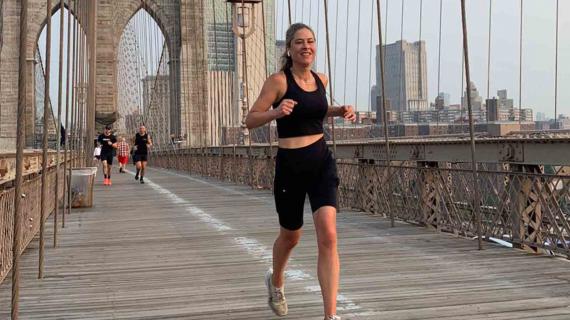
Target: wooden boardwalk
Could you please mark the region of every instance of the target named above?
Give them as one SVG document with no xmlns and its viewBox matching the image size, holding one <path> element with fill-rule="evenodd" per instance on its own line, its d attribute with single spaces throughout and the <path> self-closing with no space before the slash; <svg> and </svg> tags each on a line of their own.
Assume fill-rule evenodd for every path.
<svg viewBox="0 0 570 320">
<path fill-rule="evenodd" d="M 151 170 L 146 185 L 136 184 L 131 174 L 114 174 L 112 187 L 103 187 L 99 176 L 96 183 L 96 205 L 91 209 L 75 210 L 68 219 L 67 227 L 61 232 L 59 249 L 47 249 L 45 280 L 37 280 L 37 241 L 22 257 L 21 319 L 239 319 L 260 320 L 275 319 L 267 306 L 263 275 L 271 260 L 271 246 L 278 229 L 271 193 L 160 170 Z M 487 244 L 485 251 L 477 251 L 475 242 L 400 223 L 392 230 L 385 219 L 352 212 L 344 212 L 339 215 L 338 224 L 342 271 L 339 310 L 344 319 L 570 319 L 570 262 L 561 259 L 530 255 L 520 251 Z M 312 220 L 307 213 L 303 238 L 292 259 L 286 287 L 290 313 L 285 319 L 321 320 L 322 304 L 316 278 L 316 243 Z M 0 287 L 0 319 L 8 319 L 10 310 L 10 277 Z"/>
</svg>

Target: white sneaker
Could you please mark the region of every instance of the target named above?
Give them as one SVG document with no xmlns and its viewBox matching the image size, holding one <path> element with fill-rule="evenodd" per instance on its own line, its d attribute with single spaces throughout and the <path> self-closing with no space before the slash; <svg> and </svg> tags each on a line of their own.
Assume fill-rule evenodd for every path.
<svg viewBox="0 0 570 320">
<path fill-rule="evenodd" d="M 341 320 L 341 317 L 340 317 L 336 315 L 330 315 L 326 317 L 325 320 Z"/>
<path fill-rule="evenodd" d="M 272 281 L 272 273 L 274 272 L 270 268 L 265 275 L 265 283 L 268 290 L 268 304 L 274 313 L 278 316 L 285 316 L 288 312 L 288 308 L 287 303 L 285 297 L 283 288 L 277 288 L 273 286 Z"/>
</svg>

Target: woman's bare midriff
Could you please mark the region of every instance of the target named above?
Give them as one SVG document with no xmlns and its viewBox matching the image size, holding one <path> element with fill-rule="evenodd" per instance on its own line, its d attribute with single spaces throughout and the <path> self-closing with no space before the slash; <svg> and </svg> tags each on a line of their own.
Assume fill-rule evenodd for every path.
<svg viewBox="0 0 570 320">
<path fill-rule="evenodd" d="M 324 136 L 321 132 L 320 134 L 310 135 L 297 137 L 285 138 L 280 138 L 278 142 L 279 148 L 288 149 L 295 149 L 304 147 L 312 144 L 319 140 Z"/>
</svg>

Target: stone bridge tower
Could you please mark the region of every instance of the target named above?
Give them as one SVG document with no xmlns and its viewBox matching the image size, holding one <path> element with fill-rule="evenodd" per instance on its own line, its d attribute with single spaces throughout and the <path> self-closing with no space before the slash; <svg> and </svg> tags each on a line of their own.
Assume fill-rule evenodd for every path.
<svg viewBox="0 0 570 320">
<path fill-rule="evenodd" d="M 207 105 L 201 100 L 207 90 L 206 73 L 203 68 L 196 68 L 195 65 L 205 65 L 204 55 L 194 55 L 190 52 L 184 54 L 184 62 L 181 59 L 183 44 L 197 37 L 204 37 L 203 26 L 203 7 L 198 0 L 96 0 L 97 6 L 96 80 L 95 109 L 95 121 L 98 126 L 113 122 L 118 118 L 117 107 L 117 55 L 121 36 L 125 27 L 138 10 L 146 10 L 155 20 L 163 32 L 169 50 L 170 62 L 169 66 L 171 93 L 170 104 L 171 132 L 180 133 L 182 113 L 192 113 L 201 112 L 207 114 Z M 16 115 L 18 100 L 19 21 L 21 0 L 2 0 L 0 4 L 2 16 L 1 23 L 2 36 L 0 50 L 0 150 L 14 150 L 16 137 Z M 28 62 L 26 68 L 27 75 L 26 134 L 28 145 L 33 137 L 35 110 L 35 91 L 34 74 L 35 54 L 40 33 L 47 21 L 46 16 L 46 0 L 28 0 L 28 32 L 25 56 Z M 188 118 L 187 125 L 195 130 L 207 129 L 203 116 L 198 124 L 198 119 Z M 185 83 L 181 76 L 181 71 L 184 67 L 192 72 L 189 83 Z M 59 0 L 52 0 L 53 14 L 59 9 Z M 73 9 L 74 0 L 65 0 L 67 9 Z M 194 49 L 203 50 L 203 41 L 197 41 Z M 193 101 L 189 106 L 181 105 L 183 101 Z M 77 0 L 81 3 L 93 0 Z M 181 85 L 188 89 L 182 91 Z M 81 19 L 76 17 L 81 25 Z M 53 30 L 55 35 L 59 31 Z"/>
</svg>

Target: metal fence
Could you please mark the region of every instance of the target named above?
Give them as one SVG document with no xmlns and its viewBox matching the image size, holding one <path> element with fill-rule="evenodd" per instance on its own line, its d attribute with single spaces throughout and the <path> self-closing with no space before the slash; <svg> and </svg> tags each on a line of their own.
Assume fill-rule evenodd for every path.
<svg viewBox="0 0 570 320">
<path fill-rule="evenodd" d="M 18 227 L 22 230 L 19 252 L 23 252 L 39 231 L 40 223 L 41 179 L 41 175 L 37 175 L 24 182 L 22 187 L 24 200 L 21 203 L 22 224 Z M 14 205 L 15 189 L 11 188 L 0 192 L 0 284 L 9 272 L 12 266 L 12 260 L 13 252 L 12 250 L 14 229 Z M 47 212 L 50 213 L 55 210 L 55 188 L 48 188 L 46 203 Z M 51 186 L 55 186 L 55 182 L 56 172 L 55 168 L 49 168 L 47 175 L 47 185 Z M 60 202 L 64 196 L 63 192 L 64 180 L 63 167 L 60 167 L 59 180 L 60 178 L 59 188 Z M 46 220 L 49 216 L 50 215 L 46 215 Z"/>
<path fill-rule="evenodd" d="M 477 182 L 474 181 L 470 167 L 464 163 L 424 161 L 396 161 L 389 167 L 376 160 L 346 158 L 337 160 L 338 171 L 341 182 L 339 188 L 339 201 L 341 208 L 362 211 L 425 226 L 440 231 L 467 237 L 477 237 L 477 223 L 474 199 L 480 199 L 478 204 L 482 216 L 480 229 L 484 239 L 499 239 L 509 242 L 514 246 L 536 252 L 556 254 L 570 257 L 570 190 L 570 178 L 566 167 L 501 163 L 479 163 Z M 257 188 L 271 189 L 274 175 L 274 159 L 266 147 L 253 147 L 245 154 L 233 148 L 207 148 L 154 153 L 151 159 L 152 166 L 184 171 L 189 173 L 247 185 Z M 478 183 L 481 195 L 474 196 L 474 183 Z"/>
</svg>

